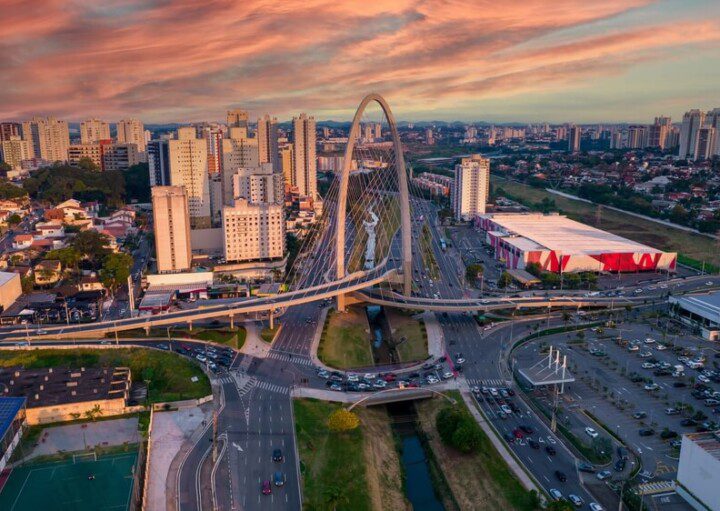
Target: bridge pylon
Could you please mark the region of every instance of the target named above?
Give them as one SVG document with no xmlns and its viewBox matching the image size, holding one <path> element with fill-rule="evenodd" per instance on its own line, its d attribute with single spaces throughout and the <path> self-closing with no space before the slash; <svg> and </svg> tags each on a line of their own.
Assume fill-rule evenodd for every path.
<svg viewBox="0 0 720 511">
<path fill-rule="evenodd" d="M 412 232 L 408 184 L 408 179 L 405 164 L 402 145 L 398 132 L 395 118 L 386 100 L 380 95 L 376 93 L 370 93 L 362 99 L 353 119 L 345 152 L 344 162 L 340 180 L 338 199 L 336 230 L 336 276 L 338 280 L 346 276 L 345 257 L 347 198 L 348 187 L 353 159 L 353 151 L 358 138 L 362 116 L 368 104 L 375 101 L 382 109 L 388 122 L 395 154 L 395 164 L 398 181 L 399 201 L 401 222 L 400 227 L 401 233 L 403 292 L 404 296 L 410 296 L 412 288 L 412 243 L 411 238 Z M 337 310 L 341 311 L 345 310 L 346 298 L 340 293 L 337 297 Z"/>
</svg>

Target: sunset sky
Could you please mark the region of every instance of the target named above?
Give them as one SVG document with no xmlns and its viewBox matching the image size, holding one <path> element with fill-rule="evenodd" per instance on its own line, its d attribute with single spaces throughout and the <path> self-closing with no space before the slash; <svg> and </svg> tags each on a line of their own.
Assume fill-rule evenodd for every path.
<svg viewBox="0 0 720 511">
<path fill-rule="evenodd" d="M 657 114 L 672 115 L 676 122 L 687 109 L 720 107 L 720 0 L 478 0 L 474 1 L 346 0 L 155 0 L 1 0 L 0 7 L 0 120 L 20 120 L 35 115 L 55 115 L 72 121 L 97 116 L 111 121 L 134 115 L 149 123 L 223 119 L 227 107 L 245 107 L 254 115 L 269 112 L 283 119 L 304 110 L 321 119 L 347 120 L 363 95 L 373 90 L 384 94 L 400 120 L 576 121 L 581 122 L 611 121 L 648 122 Z"/>
</svg>

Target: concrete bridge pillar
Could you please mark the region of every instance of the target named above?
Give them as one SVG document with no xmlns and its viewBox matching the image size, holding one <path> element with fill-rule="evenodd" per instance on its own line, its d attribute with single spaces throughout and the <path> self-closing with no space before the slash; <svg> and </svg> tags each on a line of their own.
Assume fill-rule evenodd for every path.
<svg viewBox="0 0 720 511">
<path fill-rule="evenodd" d="M 270 310 L 269 315 L 269 325 L 271 330 L 274 329 L 274 311 L 272 310 Z"/>
<path fill-rule="evenodd" d="M 341 293 L 336 296 L 336 310 L 339 312 L 345 312 L 346 303 L 346 299 L 345 295 Z"/>
<path fill-rule="evenodd" d="M 189 331 L 192 331 L 193 330 L 193 326 L 192 321 L 188 321 L 188 327 Z"/>
<path fill-rule="evenodd" d="M 144 326 L 145 335 L 148 336 L 149 336 L 150 330 L 150 326 L 146 325 L 147 326 Z M 116 333 L 117 335 L 117 332 Z"/>
<path fill-rule="evenodd" d="M 234 314 L 230 314 L 229 318 L 230 320 L 230 328 L 231 330 L 234 329 Z"/>
</svg>

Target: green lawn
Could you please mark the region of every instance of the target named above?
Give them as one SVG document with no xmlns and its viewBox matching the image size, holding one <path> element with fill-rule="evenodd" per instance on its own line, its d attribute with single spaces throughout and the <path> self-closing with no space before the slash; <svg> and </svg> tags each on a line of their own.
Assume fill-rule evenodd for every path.
<svg viewBox="0 0 720 511">
<path fill-rule="evenodd" d="M 428 226 L 424 224 L 420 239 L 421 255 L 424 267 L 427 268 L 428 275 L 431 279 L 436 280 L 439 278 L 439 269 L 436 261 L 432 244 L 432 235 Z"/>
<path fill-rule="evenodd" d="M 440 466 L 454 497 L 461 509 L 485 510 L 489 511 L 498 509 L 520 511 L 533 511 L 539 508 L 536 497 L 524 489 L 491 443 L 489 438 L 481 431 L 481 441 L 479 449 L 475 453 L 465 454 L 443 444 L 439 437 L 435 424 L 435 418 L 438 412 L 446 406 L 451 406 L 445 399 L 436 399 L 416 401 L 416 408 L 420 425 L 427 437 L 435 459 Z M 456 405 L 465 415 L 470 413 L 465 405 L 459 392 L 451 391 L 446 393 L 456 401 Z M 474 484 L 466 484 L 470 481 Z"/>
<path fill-rule="evenodd" d="M 133 382 L 150 379 L 148 398 L 150 402 L 174 401 L 199 398 L 210 394 L 211 390 L 208 378 L 197 364 L 190 360 L 173 353 L 142 348 L 104 349 L 104 350 L 81 348 L 71 350 L 63 349 L 53 349 L 0 351 L 0 367 L 22 366 L 28 368 L 69 367 L 73 368 L 88 367 L 127 367 L 131 369 Z M 193 376 L 197 377 L 198 381 L 191 382 Z"/>
<path fill-rule="evenodd" d="M 597 205 L 569 199 L 548 192 L 543 189 L 532 187 L 493 175 L 492 179 L 495 189 L 501 188 L 507 192 L 508 197 L 530 206 L 546 198 L 553 200 L 562 213 L 573 219 L 639 242 L 667 251 L 675 251 L 695 260 L 710 262 L 716 266 L 720 265 L 720 254 L 715 241 L 707 237 L 673 228 L 623 213 L 603 208 L 600 223 L 596 222 Z"/>
<path fill-rule="evenodd" d="M 346 312 L 340 313 L 332 310 L 328 315 L 323 330 L 322 336 L 318 350 L 318 356 L 320 360 L 329 366 L 344 369 L 370 366 L 374 364 L 371 347 L 368 322 L 363 307 L 349 306 Z"/>
<path fill-rule="evenodd" d="M 272 343 L 279 329 L 279 325 L 276 325 L 273 329 L 266 327 L 263 328 L 260 335 L 262 340 L 267 343 Z"/>
<path fill-rule="evenodd" d="M 395 342 L 398 355 L 401 362 L 416 361 L 425 360 L 428 356 L 428 340 L 425 326 L 423 320 L 418 320 L 412 317 L 412 313 L 395 309 L 390 308 L 384 309 L 392 330 L 393 341 Z"/>
<path fill-rule="evenodd" d="M 346 433 L 333 433 L 326 428 L 326 421 L 331 412 L 341 405 L 310 399 L 293 400 L 297 439 L 304 498 L 303 509 L 312 510 L 332 510 L 333 506 L 329 499 L 334 494 L 336 509 L 347 511 L 371 510 L 371 503 L 367 489 L 367 481 L 363 450 L 363 436 L 361 428 Z"/>
</svg>

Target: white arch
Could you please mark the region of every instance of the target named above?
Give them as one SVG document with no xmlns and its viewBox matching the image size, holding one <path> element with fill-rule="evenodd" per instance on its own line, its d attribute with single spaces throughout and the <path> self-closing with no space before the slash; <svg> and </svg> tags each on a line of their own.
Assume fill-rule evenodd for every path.
<svg viewBox="0 0 720 511">
<path fill-rule="evenodd" d="M 340 184 L 338 198 L 336 237 L 336 278 L 341 279 L 346 275 L 345 260 L 345 239 L 347 194 L 351 168 L 353 150 L 359 134 L 360 122 L 365 109 L 370 102 L 375 101 L 382 109 L 388 121 L 396 156 L 396 168 L 398 179 L 401 218 L 402 264 L 403 294 L 407 296 L 411 294 L 412 265 L 411 242 L 411 220 L 407 177 L 402 146 L 398 133 L 395 119 L 389 106 L 383 97 L 377 93 L 371 93 L 363 98 L 355 114 L 350 131 L 345 153 L 343 169 L 340 178 Z M 343 311 L 343 294 L 338 296 L 338 309 Z"/>
</svg>

